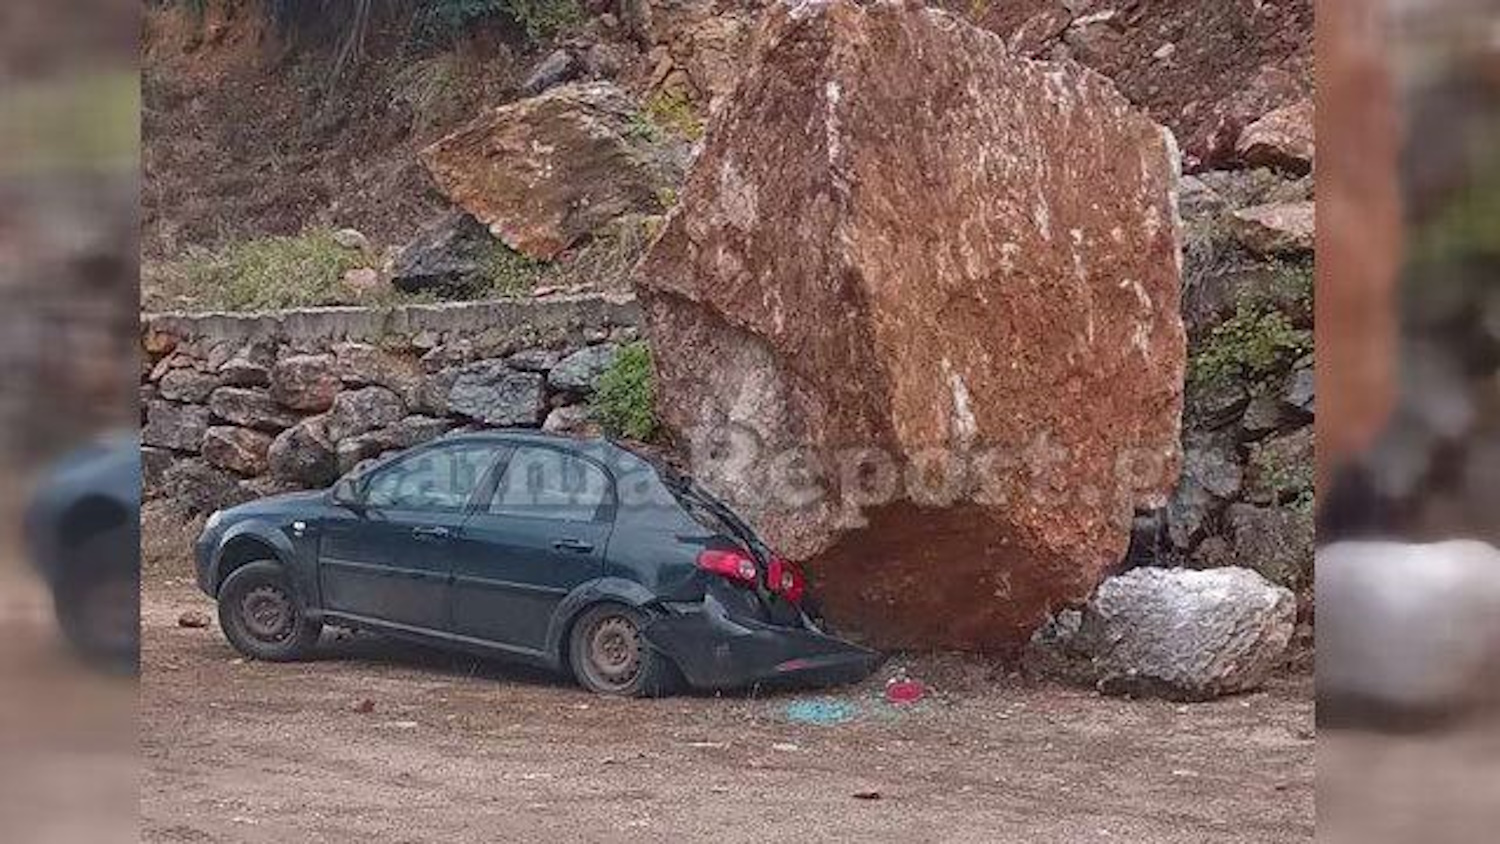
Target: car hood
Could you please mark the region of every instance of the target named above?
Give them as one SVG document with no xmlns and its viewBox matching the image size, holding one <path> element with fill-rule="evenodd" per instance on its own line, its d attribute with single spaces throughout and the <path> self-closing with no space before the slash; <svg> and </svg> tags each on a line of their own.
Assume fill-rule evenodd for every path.
<svg viewBox="0 0 1500 844">
<path fill-rule="evenodd" d="M 303 513 L 320 506 L 324 503 L 327 494 L 326 490 L 311 490 L 279 494 L 238 505 L 225 511 L 225 517 L 238 518 L 258 516 Z"/>
</svg>

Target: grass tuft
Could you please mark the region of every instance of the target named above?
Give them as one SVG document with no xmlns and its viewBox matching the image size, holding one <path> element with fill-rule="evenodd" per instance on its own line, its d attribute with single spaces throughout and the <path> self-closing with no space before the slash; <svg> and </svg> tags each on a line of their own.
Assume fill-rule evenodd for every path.
<svg viewBox="0 0 1500 844">
<path fill-rule="evenodd" d="M 648 345 L 641 340 L 624 346 L 610 367 L 599 377 L 595 393 L 591 401 L 590 414 L 608 434 L 643 441 L 650 441 L 657 432 L 654 384 L 651 353 Z"/>
<path fill-rule="evenodd" d="M 193 249 L 184 257 L 160 268 L 161 289 L 153 298 L 163 299 L 166 306 L 206 310 L 248 311 L 351 303 L 355 297 L 341 282 L 346 271 L 367 266 L 369 261 L 358 251 L 340 246 L 329 229 L 312 229 L 296 236 L 273 236 L 229 244 L 216 250 Z"/>
</svg>

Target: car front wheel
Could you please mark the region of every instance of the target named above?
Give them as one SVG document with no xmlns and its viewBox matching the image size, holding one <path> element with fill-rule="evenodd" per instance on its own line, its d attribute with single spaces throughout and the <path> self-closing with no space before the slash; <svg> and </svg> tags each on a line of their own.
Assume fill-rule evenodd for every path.
<svg viewBox="0 0 1500 844">
<path fill-rule="evenodd" d="M 602 604 L 585 611 L 574 624 L 569 644 L 570 665 L 578 682 L 590 691 L 600 694 L 636 697 L 668 695 L 678 684 L 678 671 L 669 659 L 649 645 L 640 633 L 646 619 L 639 611 L 617 604 Z"/>
<path fill-rule="evenodd" d="M 312 652 L 321 632 L 322 623 L 308 618 L 302 609 L 283 567 L 275 561 L 257 561 L 245 565 L 232 572 L 219 590 L 218 603 L 220 625 L 231 644 L 246 656 L 265 661 L 292 661 L 305 658 Z"/>
</svg>

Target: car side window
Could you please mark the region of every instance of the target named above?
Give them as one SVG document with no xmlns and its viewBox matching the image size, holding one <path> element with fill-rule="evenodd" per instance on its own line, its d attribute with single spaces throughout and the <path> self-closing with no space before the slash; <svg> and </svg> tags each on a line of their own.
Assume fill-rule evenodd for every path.
<svg viewBox="0 0 1500 844">
<path fill-rule="evenodd" d="M 580 522 L 595 521 L 613 500 L 611 483 L 607 475 L 591 462 L 554 449 L 522 446 L 515 450 L 491 500 L 489 512 L 495 514 Z"/>
<path fill-rule="evenodd" d="M 419 510 L 459 510 L 466 505 L 497 452 L 492 444 L 472 443 L 426 449 L 378 470 L 370 476 L 365 488 L 365 503 L 371 507 Z"/>
</svg>

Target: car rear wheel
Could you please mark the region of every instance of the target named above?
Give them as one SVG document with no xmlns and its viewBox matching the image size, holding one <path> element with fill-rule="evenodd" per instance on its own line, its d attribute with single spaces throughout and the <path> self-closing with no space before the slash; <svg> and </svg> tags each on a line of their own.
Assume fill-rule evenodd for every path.
<svg viewBox="0 0 1500 844">
<path fill-rule="evenodd" d="M 637 697 L 666 695 L 678 684 L 678 671 L 666 656 L 652 648 L 640 633 L 646 619 L 639 611 L 617 604 L 601 604 L 584 612 L 574 624 L 569 645 L 570 664 L 579 683 L 590 691 L 600 694 Z"/>
<path fill-rule="evenodd" d="M 283 567 L 275 561 L 256 561 L 234 570 L 218 591 L 218 605 L 220 625 L 231 644 L 246 656 L 265 661 L 292 661 L 302 659 L 311 654 L 321 632 L 321 623 L 311 619 L 304 613 Z"/>
</svg>

